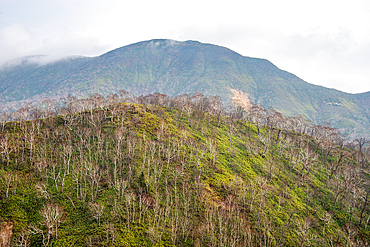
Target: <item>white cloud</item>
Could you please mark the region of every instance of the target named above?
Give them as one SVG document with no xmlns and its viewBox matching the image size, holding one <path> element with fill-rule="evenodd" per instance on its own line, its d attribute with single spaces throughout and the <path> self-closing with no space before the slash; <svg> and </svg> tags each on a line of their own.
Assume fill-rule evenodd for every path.
<svg viewBox="0 0 370 247">
<path fill-rule="evenodd" d="M 136 42 L 156 38 L 167 38 L 181 40 L 193 40 L 225 46 L 243 55 L 269 59 L 279 67 L 292 73 L 311 83 L 332 87 L 349 92 L 370 91 L 370 72 L 368 72 L 370 52 L 370 3 L 366 0 L 354 0 L 350 2 L 342 0 L 313 0 L 309 1 L 281 0 L 242 1 L 232 0 L 226 2 L 190 0 L 181 2 L 165 0 L 151 1 L 146 0 L 130 1 L 108 0 L 0 0 L 0 64 L 15 57 L 39 54 L 47 54 L 56 59 L 63 56 L 74 55 L 84 55 L 89 56 L 98 55 L 109 50 Z"/>
</svg>

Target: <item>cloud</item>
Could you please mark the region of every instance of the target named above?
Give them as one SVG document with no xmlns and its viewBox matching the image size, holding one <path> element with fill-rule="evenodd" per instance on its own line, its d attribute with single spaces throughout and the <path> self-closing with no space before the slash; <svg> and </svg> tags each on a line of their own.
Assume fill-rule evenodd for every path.
<svg viewBox="0 0 370 247">
<path fill-rule="evenodd" d="M 350 30 L 339 29 L 337 33 L 329 35 L 325 33 L 318 32 L 314 32 L 308 35 L 294 35 L 283 38 L 277 43 L 275 48 L 270 52 L 272 60 L 276 62 L 279 67 L 294 73 L 308 82 L 332 88 L 335 88 L 346 92 L 355 93 L 370 91 L 370 72 L 368 69 L 370 66 L 370 43 L 359 43 L 355 38 Z"/>
<path fill-rule="evenodd" d="M 311 83 L 332 87 L 351 92 L 359 92 L 359 90 L 370 90 L 369 60 L 370 28 L 370 3 L 366 0 L 353 0 L 350 4 L 343 0 L 318 0 L 306 1 L 282 0 L 241 1 L 233 0 L 226 2 L 189 0 L 185 2 L 180 2 L 165 0 L 152 1 L 86 0 L 2 0 L 0 4 L 0 64 L 16 57 L 45 54 L 52 60 L 71 55 L 95 56 L 119 47 L 144 40 L 159 38 L 166 38 L 183 41 L 192 40 L 220 45 L 231 49 L 243 55 L 268 59 L 280 68 L 293 73 Z M 347 86 L 352 77 L 359 84 L 355 87 Z"/>
<path fill-rule="evenodd" d="M 370 72 L 368 69 L 370 66 L 370 43 L 366 42 L 358 42 L 351 29 L 340 28 L 332 29 L 330 33 L 318 28 L 313 28 L 301 33 L 297 32 L 293 33 L 284 34 L 276 30 L 272 30 L 268 28 L 257 28 L 253 26 L 243 25 L 236 26 L 220 25 L 216 28 L 204 28 L 200 26 L 183 29 L 183 33 L 179 36 L 182 40 L 190 36 L 202 41 L 225 46 L 245 56 L 255 57 L 268 59 L 281 69 L 291 72 L 310 83 L 338 89 L 346 92 L 355 93 L 370 91 Z"/>
<path fill-rule="evenodd" d="M 0 52 L 2 55 L 0 59 L 0 66 L 10 60 L 21 57 L 39 55 L 45 55 L 42 60 L 45 62 L 52 62 L 67 56 L 74 55 L 94 56 L 105 52 L 110 48 L 106 45 L 99 45 L 99 39 L 91 37 L 82 37 L 77 34 L 71 34 L 63 36 L 53 36 L 35 37 L 24 29 L 18 26 L 11 26 L 0 31 Z"/>
</svg>

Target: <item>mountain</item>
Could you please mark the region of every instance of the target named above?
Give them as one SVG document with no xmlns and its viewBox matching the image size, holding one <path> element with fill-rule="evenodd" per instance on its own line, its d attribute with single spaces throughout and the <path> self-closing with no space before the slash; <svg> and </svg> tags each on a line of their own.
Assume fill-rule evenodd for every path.
<svg viewBox="0 0 370 247">
<path fill-rule="evenodd" d="M 0 72 L 0 104 L 5 108 L 13 106 L 28 100 L 39 101 L 49 97 L 59 97 L 71 94 L 82 97 L 97 92 L 105 95 L 109 93 L 117 93 L 121 88 L 137 95 L 159 92 L 172 96 L 186 93 L 201 92 L 207 95 L 218 95 L 227 101 L 233 96 L 231 89 L 236 89 L 246 93 L 253 103 L 260 103 L 266 108 L 273 108 L 288 116 L 300 114 L 310 119 L 317 124 L 328 122 L 343 132 L 349 134 L 353 137 L 370 134 L 370 92 L 359 94 L 351 94 L 310 84 L 288 72 L 281 70 L 267 60 L 243 56 L 229 49 L 211 44 L 206 44 L 195 41 L 180 42 L 172 40 L 150 40 L 122 47 L 97 57 L 78 57 L 68 58 L 52 63 L 41 65 L 29 60 L 24 60 L 15 65 L 4 66 Z"/>
</svg>

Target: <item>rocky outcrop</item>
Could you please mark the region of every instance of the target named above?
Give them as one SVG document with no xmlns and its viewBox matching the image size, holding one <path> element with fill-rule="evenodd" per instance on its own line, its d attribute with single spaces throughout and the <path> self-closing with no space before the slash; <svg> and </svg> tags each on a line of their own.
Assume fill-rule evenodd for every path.
<svg viewBox="0 0 370 247">
<path fill-rule="evenodd" d="M 13 222 L 0 222 L 0 247 L 7 247 L 11 246 L 11 240 L 12 238 L 14 225 Z"/>
</svg>

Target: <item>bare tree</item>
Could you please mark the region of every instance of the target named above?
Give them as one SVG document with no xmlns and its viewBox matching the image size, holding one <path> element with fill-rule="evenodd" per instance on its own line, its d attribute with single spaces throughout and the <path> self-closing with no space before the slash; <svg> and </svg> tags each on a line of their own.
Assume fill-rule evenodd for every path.
<svg viewBox="0 0 370 247">
<path fill-rule="evenodd" d="M 1 137 L 0 138 L 0 143 L 1 153 L 3 154 L 3 158 L 5 156 L 7 160 L 7 166 L 9 166 L 10 159 L 10 155 L 13 151 L 13 147 L 12 149 L 8 134 L 7 133 Z"/>
<path fill-rule="evenodd" d="M 227 130 L 228 137 L 229 135 L 229 139 L 228 154 L 230 151 L 232 141 L 232 137 L 235 135 L 236 131 L 235 125 L 233 119 L 229 119 L 228 123 L 229 127 L 228 132 Z"/>
<path fill-rule="evenodd" d="M 13 173 L 7 172 L 9 173 L 5 173 L 1 178 L 1 182 L 5 188 L 6 196 L 7 199 L 11 188 L 15 189 L 14 187 L 16 184 L 16 175 L 11 174 Z"/>
<path fill-rule="evenodd" d="M 325 235 L 326 231 L 325 233 L 326 226 L 327 226 L 331 223 L 332 215 L 329 213 L 325 211 L 325 212 L 320 218 L 323 222 L 324 223 L 323 230 L 323 237 L 325 240 Z"/>
<path fill-rule="evenodd" d="M 262 105 L 256 104 L 258 105 L 253 105 L 249 112 L 247 119 L 252 122 L 254 122 L 254 123 L 257 128 L 258 136 L 260 133 L 260 127 L 265 124 L 267 115 L 267 112 Z"/>
<path fill-rule="evenodd" d="M 366 196 L 364 197 L 362 197 L 363 203 L 360 214 L 360 218 L 359 225 L 361 226 L 363 218 L 363 215 L 367 205 L 368 205 L 369 201 L 368 199 L 369 193 L 370 192 L 366 192 Z"/>
<path fill-rule="evenodd" d="M 370 141 L 370 140 L 366 140 L 366 138 L 358 138 L 360 139 L 355 139 L 354 142 L 355 143 L 357 147 L 359 152 L 356 158 L 357 158 L 357 162 L 363 169 L 365 168 L 366 158 L 365 160 L 364 150 L 366 150 L 366 146 Z"/>
<path fill-rule="evenodd" d="M 300 245 L 301 247 L 303 246 L 307 243 L 308 246 L 310 246 L 310 244 L 309 242 L 316 240 L 316 239 L 315 235 L 312 234 L 310 229 L 311 227 L 311 222 L 309 218 L 304 219 L 306 220 L 300 221 L 300 219 L 297 223 L 297 231 L 296 229 L 301 245 Z"/>
<path fill-rule="evenodd" d="M 358 138 L 357 140 L 356 138 L 354 142 L 357 144 L 358 148 L 358 149 L 360 152 L 361 153 L 363 152 L 363 148 L 366 144 L 370 142 L 370 140 L 366 140 L 366 138 Z"/>
<path fill-rule="evenodd" d="M 4 130 L 4 128 L 7 121 L 9 121 L 9 120 L 11 116 L 11 114 L 7 112 L 2 112 L 0 115 L 0 120 L 2 127 L 2 133 Z"/>
<path fill-rule="evenodd" d="M 206 141 L 208 147 L 212 162 L 212 165 L 215 165 L 217 153 L 217 146 L 211 138 L 208 138 Z"/>
<path fill-rule="evenodd" d="M 101 217 L 103 216 L 104 208 L 105 208 L 104 204 L 103 204 L 99 202 L 95 203 L 91 203 L 89 204 L 89 208 L 92 213 L 94 218 L 98 221 L 98 225 L 100 226 Z"/>
<path fill-rule="evenodd" d="M 56 204 L 46 204 L 40 212 L 41 215 L 43 219 L 43 223 L 45 224 L 47 231 L 47 243 L 49 243 L 51 237 L 55 235 L 56 240 L 58 237 L 58 228 L 61 222 L 64 213 L 63 208 Z"/>
<path fill-rule="evenodd" d="M 20 247 L 26 247 L 30 246 L 30 236 L 32 232 L 28 229 L 27 229 L 15 234 L 13 242 L 15 246 Z"/>
</svg>

